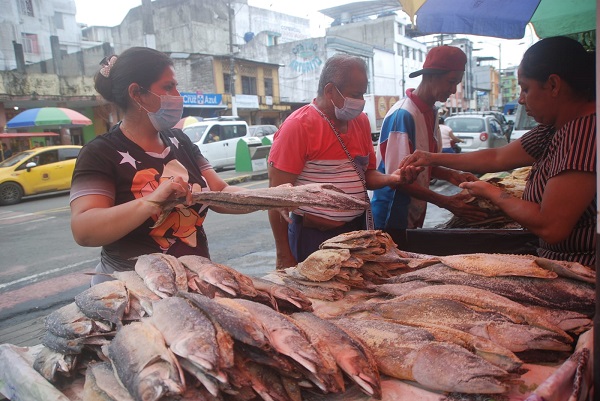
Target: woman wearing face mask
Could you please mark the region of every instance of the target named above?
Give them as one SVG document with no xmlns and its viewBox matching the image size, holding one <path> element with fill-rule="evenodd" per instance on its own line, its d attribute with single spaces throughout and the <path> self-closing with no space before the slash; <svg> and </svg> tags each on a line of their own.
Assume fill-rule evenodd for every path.
<svg viewBox="0 0 600 401">
<path fill-rule="evenodd" d="M 79 155 L 73 177 L 70 200 L 73 237 L 82 246 L 102 246 L 101 260 L 95 271 L 100 274 L 133 269 L 136 256 L 157 252 L 167 253 L 176 256 L 191 254 L 209 257 L 207 240 L 202 224 L 208 210 L 201 205 L 193 205 L 185 209 L 175 209 L 159 227 L 151 229 L 161 211 L 157 203 L 173 197 L 181 197 L 191 203 L 191 193 L 209 189 L 215 191 L 237 191 L 242 189 L 228 186 L 215 172 L 199 150 L 181 130 L 171 128 L 182 118 L 183 100 L 178 91 L 172 60 L 163 53 L 147 48 L 135 47 L 129 49 L 119 56 L 112 56 L 102 61 L 101 68 L 95 79 L 95 88 L 105 99 L 118 107 L 122 112 L 123 119 L 107 132 L 85 145 Z M 92 284 L 107 280 L 102 274 L 92 278 Z"/>
<path fill-rule="evenodd" d="M 412 182 L 420 170 L 420 168 L 397 170 L 389 174 L 382 174 L 375 170 L 375 156 L 368 117 L 362 112 L 365 103 L 363 96 L 367 90 L 367 70 L 365 62 L 356 56 L 336 55 L 326 61 L 320 77 L 317 95 L 313 102 L 292 113 L 284 122 L 275 135 L 269 158 L 269 172 L 270 186 L 277 186 L 286 183 L 301 185 L 312 183 L 331 183 L 345 192 L 368 202 L 367 190 Z M 339 211 L 327 209 L 302 207 L 292 212 L 292 223 L 288 224 L 277 212 L 270 212 L 269 216 L 277 250 L 277 269 L 296 265 L 317 249 L 322 242 L 341 233 L 367 228 L 367 217 L 360 211 Z"/>
</svg>

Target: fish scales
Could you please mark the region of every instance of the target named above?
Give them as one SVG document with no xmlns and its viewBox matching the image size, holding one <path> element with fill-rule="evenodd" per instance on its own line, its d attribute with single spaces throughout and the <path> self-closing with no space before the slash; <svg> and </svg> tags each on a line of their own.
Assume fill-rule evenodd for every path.
<svg viewBox="0 0 600 401">
<path fill-rule="evenodd" d="M 185 390 L 185 383 L 182 370 L 175 357 L 166 346 L 163 337 L 159 331 L 151 325 L 143 322 L 134 322 L 119 329 L 108 347 L 108 356 L 120 382 L 129 392 L 136 401 L 155 401 L 166 395 L 173 395 L 182 394 Z"/>
<path fill-rule="evenodd" d="M 83 399 L 98 401 L 102 400 L 111 401 L 134 401 L 129 393 L 118 381 L 109 362 L 100 362 L 89 364 L 86 370 L 85 381 L 83 391 Z"/>
<path fill-rule="evenodd" d="M 374 355 L 380 371 L 390 376 L 402 379 L 416 381 L 433 390 L 462 392 L 475 394 L 480 393 L 490 394 L 506 392 L 507 387 L 499 380 L 508 376 L 507 372 L 493 365 L 455 344 L 437 342 L 432 334 L 422 329 L 379 320 L 341 318 L 333 321 L 343 329 L 351 332 L 363 341 Z"/>
<path fill-rule="evenodd" d="M 148 288 L 144 283 L 144 282 L 137 272 L 133 271 L 123 271 L 121 272 L 117 271 L 112 274 L 116 279 L 123 282 L 130 296 L 138 300 L 144 312 L 148 315 L 152 315 L 152 302 L 161 299 L 161 298 Z"/>
<path fill-rule="evenodd" d="M 487 290 L 515 301 L 529 304 L 579 312 L 591 316 L 595 310 L 595 291 L 593 285 L 560 277 L 551 280 L 523 277 L 483 277 L 462 272 L 441 264 L 437 264 L 425 268 L 388 279 L 386 283 L 405 283 L 413 281 L 422 281 L 434 284 L 449 284 L 462 285 Z M 385 283 L 379 290 L 385 290 Z"/>
<path fill-rule="evenodd" d="M 52 312 L 44 320 L 46 329 L 58 336 L 68 338 L 74 338 L 86 336 L 91 333 L 94 327 L 93 320 L 87 317 L 74 302 L 71 303 Z"/>
</svg>

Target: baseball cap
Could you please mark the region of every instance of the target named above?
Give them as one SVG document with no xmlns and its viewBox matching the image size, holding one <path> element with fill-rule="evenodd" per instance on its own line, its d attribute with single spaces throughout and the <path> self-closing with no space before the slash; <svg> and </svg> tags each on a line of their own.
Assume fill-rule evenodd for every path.
<svg viewBox="0 0 600 401">
<path fill-rule="evenodd" d="M 423 69 L 410 73 L 408 77 L 413 78 L 423 74 L 441 74 L 452 71 L 464 71 L 467 60 L 465 53 L 460 49 L 456 47 L 445 45 L 442 46 L 434 47 L 428 53 L 425 61 L 423 65 Z"/>
</svg>

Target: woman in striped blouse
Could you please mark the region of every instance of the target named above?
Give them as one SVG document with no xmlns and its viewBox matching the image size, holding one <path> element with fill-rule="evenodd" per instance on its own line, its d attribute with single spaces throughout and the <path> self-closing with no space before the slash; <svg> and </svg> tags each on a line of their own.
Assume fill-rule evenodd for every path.
<svg viewBox="0 0 600 401">
<path fill-rule="evenodd" d="M 519 102 L 540 125 L 519 139 L 501 148 L 458 154 L 416 152 L 403 161 L 402 166 L 433 166 L 438 165 L 480 173 L 507 170 L 532 165 L 522 199 L 513 197 L 501 189 L 483 181 L 466 182 L 460 185 L 475 196 L 489 199 L 507 215 L 540 238 L 539 256 L 559 260 L 576 261 L 588 266 L 595 267 L 596 201 L 596 114 L 595 91 L 595 54 L 586 51 L 579 42 L 565 37 L 553 37 L 541 40 L 529 48 L 524 55 L 518 71 L 518 79 L 521 90 Z"/>
</svg>

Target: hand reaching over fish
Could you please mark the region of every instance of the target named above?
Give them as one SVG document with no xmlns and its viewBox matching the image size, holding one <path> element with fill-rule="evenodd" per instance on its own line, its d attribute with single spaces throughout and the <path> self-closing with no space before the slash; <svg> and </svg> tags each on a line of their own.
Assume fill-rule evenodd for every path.
<svg viewBox="0 0 600 401">
<path fill-rule="evenodd" d="M 179 198 L 156 202 L 163 210 L 153 228 L 161 225 L 173 208 L 191 204 L 196 204 L 200 203 L 209 206 L 216 206 L 244 213 L 272 209 L 292 210 L 302 206 L 321 207 L 340 210 L 363 210 L 368 206 L 365 201 L 345 193 L 333 185 L 329 184 L 311 184 L 296 186 L 287 184 L 274 187 L 240 191 L 234 192 L 222 192 L 212 191 L 192 192 L 191 197 L 191 203 L 185 198 Z"/>
</svg>

